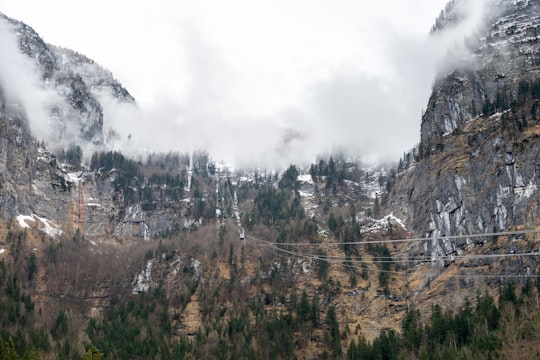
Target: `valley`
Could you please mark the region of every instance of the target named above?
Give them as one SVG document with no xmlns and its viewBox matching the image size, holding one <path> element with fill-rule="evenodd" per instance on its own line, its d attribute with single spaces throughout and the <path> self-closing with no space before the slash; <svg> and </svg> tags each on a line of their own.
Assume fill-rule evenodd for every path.
<svg viewBox="0 0 540 360">
<path fill-rule="evenodd" d="M 121 112 L 136 107 L 136 101 L 108 70 L 75 51 L 49 45 L 28 25 L 0 14 L 18 44 L 21 56 L 32 60 L 43 91 L 52 94 L 47 114 L 49 133 L 38 133 L 24 102 L 16 102 L 5 82 L 0 81 L 0 358 L 13 359 L 277 359 L 447 359 L 538 358 L 540 351 L 540 217 L 539 167 L 540 151 L 540 86 L 538 32 L 540 25 L 540 1 L 494 0 L 480 27 L 466 39 L 462 58 L 451 70 L 438 74 L 420 124 L 420 143 L 394 162 L 369 164 L 346 152 L 312 156 L 314 161 L 279 167 L 250 166 L 234 167 L 205 150 L 157 152 L 137 148 L 127 128 L 108 128 L 107 115 L 112 107 Z M 465 1 L 452 0 L 437 19 L 430 36 L 438 37 L 461 20 Z"/>
</svg>

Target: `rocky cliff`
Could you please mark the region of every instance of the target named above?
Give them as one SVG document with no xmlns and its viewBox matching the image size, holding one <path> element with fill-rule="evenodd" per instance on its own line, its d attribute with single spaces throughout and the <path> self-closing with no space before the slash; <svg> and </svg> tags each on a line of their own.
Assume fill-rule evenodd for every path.
<svg viewBox="0 0 540 360">
<path fill-rule="evenodd" d="M 73 51 L 47 44 L 43 40 L 30 26 L 1 14 L 0 19 L 5 38 L 16 42 L 21 54 L 10 54 L 13 59 L 24 64 L 23 75 L 31 80 L 25 85 L 34 89 L 21 89 L 30 97 L 38 91 L 47 94 L 47 98 L 35 99 L 30 98 L 22 102 L 23 106 L 10 109 L 33 127 L 33 136 L 40 140 L 45 140 L 53 151 L 65 150 L 69 145 L 75 143 L 83 148 L 91 150 L 99 150 L 99 146 L 103 144 L 103 110 L 98 97 L 104 93 L 114 97 L 117 101 L 134 103 L 134 99 L 111 74 L 93 61 Z M 48 119 L 32 119 L 34 107 L 43 107 Z M 3 84 L 3 97 L 18 100 L 16 95 L 9 93 L 14 90 L 8 85 Z M 48 123 L 36 126 L 37 121 Z M 30 103 L 33 109 L 28 109 Z"/>
<path fill-rule="evenodd" d="M 450 73 L 440 75 L 436 82 L 421 124 L 421 141 L 416 162 L 397 174 L 396 180 L 389 185 L 388 206 L 405 219 L 416 234 L 430 240 L 414 247 L 410 253 L 434 260 L 449 255 L 458 255 L 480 243 L 485 243 L 489 237 L 466 236 L 476 234 L 487 234 L 519 229 L 537 229 L 539 225 L 538 161 L 540 154 L 540 125 L 537 114 L 540 97 L 538 92 L 540 55 L 539 51 L 540 1 L 491 1 L 487 7 L 493 11 L 485 16 L 473 37 L 466 40 L 468 52 Z M 453 1 L 434 27 L 433 36 L 460 17 L 451 15 L 460 2 Z M 536 251 L 538 246 L 531 240 L 529 250 Z M 458 238 L 451 238 L 457 235 L 465 235 Z M 453 20 L 445 23 L 446 18 Z"/>
<path fill-rule="evenodd" d="M 0 258 L 12 267 L 0 277 L 1 289 L 13 290 L 19 275 L 40 310 L 35 324 L 52 328 L 61 308 L 81 323 L 72 325 L 81 347 L 86 335 L 93 341 L 109 337 L 105 325 L 110 320 L 112 332 L 137 320 L 161 329 L 158 336 L 176 340 L 207 338 L 207 348 L 220 350 L 215 358 L 223 358 L 222 344 L 250 344 L 256 333 L 257 349 L 294 340 L 289 349 L 299 357 L 324 356 L 332 333 L 334 346 L 362 337 L 370 340 L 389 329 L 399 330 L 411 303 L 428 319 L 434 303 L 456 308 L 484 291 L 494 293 L 497 285 L 521 275 L 531 275 L 537 270 L 536 255 L 540 248 L 535 231 L 540 229 L 538 178 L 540 159 L 540 79 L 537 29 L 540 24 L 540 1 L 494 1 L 476 33 L 467 38 L 459 63 L 438 76 L 421 125 L 421 143 L 396 170 L 364 169 L 342 158 L 312 164 L 309 174 L 292 166 L 283 174 L 247 172 L 239 176 L 211 162 L 208 155 L 153 154 L 145 162 L 129 159 L 104 147 L 102 95 L 133 104 L 133 98 L 107 71 L 77 52 L 45 44 L 29 26 L 3 16 L 22 54 L 34 64 L 43 88 L 56 94 L 48 113 L 57 138 L 48 144 L 32 129 L 25 103 L 15 101 L 10 88 L 0 81 L 0 234 Z M 434 26 L 432 37 L 466 19 L 462 1 L 451 1 Z M 82 164 L 80 149 L 65 142 L 67 138 L 101 151 Z M 265 341 L 264 325 L 287 337 Z M 325 310 L 337 311 L 338 329 L 331 330 L 331 312 L 321 317 Z M 114 324 L 114 313 L 125 305 L 126 317 Z M 139 336 L 123 342 L 139 343 Z M 303 324 L 295 333 L 291 324 Z M 246 339 L 234 335 L 245 330 Z"/>
<path fill-rule="evenodd" d="M 31 73 L 20 74 L 31 79 L 22 90 L 27 99 L 21 99 L 14 83 L 0 80 L 0 211 L 5 219 L 29 219 L 33 217 L 46 219 L 57 229 L 78 229 L 91 238 L 108 238 L 112 237 L 148 239 L 183 226 L 182 214 L 186 206 L 178 196 L 171 203 L 152 206 L 151 211 L 143 211 L 139 199 L 129 201 L 125 199 L 124 192 L 141 190 L 145 185 L 134 180 L 133 184 L 120 186 L 115 181 L 122 175 L 120 169 L 91 169 L 81 164 L 83 152 L 88 158 L 93 151 L 105 151 L 103 121 L 104 116 L 100 98 L 104 96 L 113 97 L 114 101 L 135 104 L 133 97 L 109 72 L 90 59 L 71 50 L 46 44 L 31 27 L 0 13 L 1 30 L 5 39 L 14 42 L 13 49 L 6 45 L 4 50 L 14 52 L 11 57 Z M 35 109 L 45 110 L 45 118 L 33 118 Z M 45 99 L 33 98 L 32 94 L 49 94 Z M 178 165 L 175 171 L 180 172 L 186 165 Z"/>
<path fill-rule="evenodd" d="M 499 1 L 489 1 L 486 10 L 475 31 L 466 37 L 463 44 L 454 46 L 460 49 L 459 61 L 450 69 L 448 74 L 440 74 L 436 82 L 421 124 L 421 143 L 426 144 L 430 140 L 450 133 L 469 121 L 480 115 L 487 115 L 497 110 L 507 110 L 518 97 L 519 85 L 522 80 L 530 81 L 539 77 L 538 65 L 540 60 L 539 49 L 540 4 L 536 1 Z M 436 37 L 459 18 L 460 9 L 464 6 L 462 1 L 450 3 L 441 19 L 437 21 L 432 36 Z M 450 49 L 449 54 L 458 50 Z"/>
</svg>

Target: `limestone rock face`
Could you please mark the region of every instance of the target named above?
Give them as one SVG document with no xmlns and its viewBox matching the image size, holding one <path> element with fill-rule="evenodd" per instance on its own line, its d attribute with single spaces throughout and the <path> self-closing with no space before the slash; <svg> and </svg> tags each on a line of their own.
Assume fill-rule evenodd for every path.
<svg viewBox="0 0 540 360">
<path fill-rule="evenodd" d="M 527 1 L 491 0 L 487 13 L 480 26 L 479 32 L 466 39 L 466 54 L 460 63 L 447 74 L 440 74 L 434 85 L 433 91 L 421 123 L 421 142 L 425 143 L 433 139 L 452 132 L 464 124 L 480 115 L 490 112 L 495 108 L 509 107 L 512 98 L 517 96 L 520 79 L 536 79 L 540 74 L 538 67 L 540 60 L 539 34 L 540 28 L 540 4 L 536 1 Z M 433 36 L 438 36 L 438 32 L 444 31 L 447 22 L 457 21 L 460 1 L 453 1 L 446 11 L 448 20 L 443 19 L 438 21 Z"/>
<path fill-rule="evenodd" d="M 104 142 L 103 128 L 104 124 L 104 117 L 103 110 L 99 97 L 105 94 L 120 102 L 134 103 L 134 99 L 111 74 L 93 61 L 73 51 L 47 44 L 43 40 L 30 26 L 6 16 L 0 12 L 0 21 L 4 25 L 1 31 L 8 31 L 10 36 L 14 37 L 25 62 L 30 63 L 35 74 L 27 75 L 35 78 L 37 92 L 49 94 L 47 99 L 27 99 L 20 104 L 11 104 L 12 111 L 17 113 L 18 117 L 28 122 L 28 116 L 32 116 L 33 109 L 26 109 L 29 103 L 36 102 L 32 107 L 44 107 L 48 117 L 46 126 L 40 125 L 40 133 L 31 134 L 36 138 L 45 140 L 51 149 L 58 151 L 64 150 L 71 144 L 77 144 L 83 148 L 98 149 Z M 11 88 L 6 88 L 0 91 L 4 98 L 10 94 Z"/>
<path fill-rule="evenodd" d="M 114 173 L 102 174 L 58 162 L 52 152 L 61 153 L 75 144 L 81 147 L 88 156 L 95 150 L 106 150 L 103 131 L 104 117 L 100 97 L 107 96 L 118 102 L 135 104 L 133 97 L 109 72 L 90 59 L 74 51 L 47 44 L 31 27 L 0 13 L 3 31 L 8 31 L 7 37 L 13 37 L 20 53 L 15 56 L 31 64 L 36 73 L 36 90 L 54 94 L 47 105 L 47 124 L 37 134 L 31 123 L 32 110 L 27 108 L 32 99 L 20 101 L 8 85 L 0 81 L 0 211 L 3 218 L 14 219 L 18 216 L 36 216 L 50 220 L 60 228 L 78 229 L 91 238 L 107 238 L 112 237 L 149 239 L 172 230 L 182 223 L 182 204 L 159 206 L 143 211 L 140 204 L 125 206 L 122 191 L 114 186 Z"/>
<path fill-rule="evenodd" d="M 103 239 L 112 238 L 150 240 L 160 235 L 179 229 L 186 222 L 185 211 L 185 203 L 180 201 L 163 204 L 157 204 L 151 209 L 143 209 L 140 202 L 130 205 L 125 205 L 122 191 L 115 186 L 114 173 L 99 174 L 88 170 L 74 170 L 69 165 L 57 163 L 56 158 L 45 149 L 40 147 L 18 126 L 0 118 L 0 213 L 3 218 L 14 219 L 19 215 L 28 216 L 36 215 L 54 222 L 61 229 L 78 229 L 82 234 L 90 239 Z M 19 140 L 14 136 L 20 133 Z"/>
<path fill-rule="evenodd" d="M 538 67 L 540 60 L 539 31 L 540 25 L 540 3 L 536 1 L 493 1 L 496 15 L 486 18 L 482 32 L 470 42 L 475 45 L 465 62 L 449 74 L 441 76 L 436 82 L 426 111 L 422 119 L 418 161 L 414 165 L 398 174 L 388 193 L 387 204 L 399 217 L 406 219 L 410 229 L 419 236 L 426 238 L 425 242 L 416 244 L 410 252 L 435 261 L 439 256 L 457 255 L 479 243 L 487 242 L 491 236 L 471 236 L 510 230 L 536 228 L 539 224 L 538 160 L 540 156 L 540 126 L 536 112 L 540 99 L 531 89 L 536 89 L 540 78 Z M 456 240 L 455 235 L 471 235 Z"/>
</svg>

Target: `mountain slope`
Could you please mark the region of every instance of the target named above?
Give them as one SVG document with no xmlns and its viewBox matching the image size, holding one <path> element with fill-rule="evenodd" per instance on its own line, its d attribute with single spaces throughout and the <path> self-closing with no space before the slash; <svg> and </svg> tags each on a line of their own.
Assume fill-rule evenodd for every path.
<svg viewBox="0 0 540 360">
<path fill-rule="evenodd" d="M 19 74 L 12 74 L 26 80 L 23 85 L 15 84 L 4 75 L 2 92 L 3 96 L 20 105 L 15 111 L 30 124 L 34 137 L 45 140 L 54 151 L 66 150 L 70 144 L 77 144 L 85 149 L 99 149 L 103 144 L 103 110 L 98 97 L 104 93 L 120 102 L 134 103 L 133 97 L 113 78 L 112 74 L 91 60 L 73 51 L 46 44 L 30 26 L 6 16 L 0 13 L 4 42 L 15 41 L 20 53 L 14 48 L 4 47 L 4 52 L 9 50 L 11 59 L 19 63 L 19 67 L 12 66 L 11 71 L 18 68 Z M 36 118 L 36 109 L 45 114 L 40 118 Z"/>
<path fill-rule="evenodd" d="M 535 229 L 539 228 L 538 207 L 540 196 L 538 192 L 538 161 L 540 154 L 540 125 L 537 114 L 540 98 L 538 93 L 540 54 L 538 31 L 540 24 L 540 3 L 536 1 L 495 1 L 490 3 L 495 12 L 486 16 L 474 41 L 467 41 L 471 51 L 451 73 L 442 75 L 436 82 L 425 113 L 422 119 L 418 161 L 408 169 L 398 174 L 387 199 L 388 206 L 403 217 L 417 235 L 432 240 L 411 252 L 436 260 L 439 256 L 457 255 L 479 243 L 485 243 L 486 238 L 473 238 L 466 235 L 481 234 L 520 229 Z M 524 267 L 512 270 L 521 273 L 528 270 Z M 536 240 L 531 240 L 531 250 L 535 250 Z M 454 235 L 465 235 L 458 239 L 448 238 Z"/>
<path fill-rule="evenodd" d="M 472 314 L 470 301 L 485 302 L 492 314 L 505 310 L 505 300 L 519 306 L 515 291 L 499 294 L 500 285 L 520 281 L 529 286 L 527 302 L 539 293 L 529 283 L 538 269 L 540 196 L 537 189 L 540 152 L 540 125 L 536 116 L 540 99 L 537 34 L 539 1 L 496 1 L 478 31 L 468 38 L 458 66 L 437 79 L 421 124 L 421 143 L 395 170 L 368 169 L 342 158 L 321 159 L 306 171 L 291 165 L 283 174 L 232 170 L 214 163 L 205 151 L 188 154 L 154 154 L 139 162 L 114 151 L 90 152 L 105 148 L 102 97 L 133 104 L 134 100 L 109 72 L 75 51 L 47 45 L 30 27 L 2 16 L 0 21 L 7 22 L 23 69 L 30 62 L 37 75 L 37 91 L 54 95 L 44 108 L 57 140 L 45 144 L 33 126 L 32 103 L 20 98 L 6 77 L 0 84 L 0 235 L 0 304 L 8 311 L 0 311 L 0 337 L 13 336 L 19 346 L 35 347 L 41 355 L 73 357 L 83 354 L 92 343 L 112 358 L 185 358 L 277 358 L 344 357 L 347 349 L 364 346 L 358 357 L 368 353 L 366 339 L 376 344 L 391 338 L 396 354 L 404 343 L 407 350 L 435 357 L 444 342 L 462 345 L 473 332 L 487 341 L 485 356 L 492 356 L 502 335 L 487 332 L 495 329 L 478 307 L 474 325 L 462 320 Z M 460 9 L 467 1 L 451 1 L 433 28 L 433 36 L 468 18 Z M 415 351 L 392 331 L 408 336 L 416 330 Z M 434 329 L 446 320 L 460 329 L 460 337 L 448 330 Z M 442 313 L 439 303 L 449 309 L 461 309 L 456 318 Z M 69 143 L 81 144 L 90 160 L 82 164 L 81 149 Z"/>
</svg>

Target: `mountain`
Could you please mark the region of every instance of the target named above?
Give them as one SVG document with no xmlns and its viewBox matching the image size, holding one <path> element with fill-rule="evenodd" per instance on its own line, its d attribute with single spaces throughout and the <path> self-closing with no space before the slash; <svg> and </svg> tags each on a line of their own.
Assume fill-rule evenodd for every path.
<svg viewBox="0 0 540 360">
<path fill-rule="evenodd" d="M 0 31 L 8 31 L 0 44 L 13 61 L 0 66 L 0 275 L 0 356 L 14 349 L 23 357 L 77 358 L 105 353 L 108 358 L 399 358 L 515 358 L 525 346 L 533 359 L 540 351 L 537 265 L 540 227 L 537 160 L 540 156 L 540 86 L 538 32 L 540 24 L 540 1 L 489 0 L 477 25 L 449 55 L 449 61 L 436 79 L 420 124 L 421 142 L 394 166 L 369 167 L 336 154 L 305 167 L 292 165 L 283 172 L 231 168 L 213 160 L 207 152 L 151 154 L 145 159 L 134 159 L 108 148 L 104 99 L 135 106 L 135 100 L 110 72 L 75 51 L 46 44 L 30 26 L 0 15 Z M 467 0 L 450 1 L 432 27 L 432 38 L 471 20 Z M 7 67 L 22 79 L 14 83 L 1 67 Z"/>
<path fill-rule="evenodd" d="M 51 94 L 47 99 L 23 99 L 27 108 L 33 102 L 32 107 L 42 106 L 47 116 L 47 126 L 35 123 L 46 119 L 33 119 L 34 114 L 28 109 L 2 106 L 10 117 L 19 117 L 34 128 L 33 136 L 46 141 L 53 150 L 65 150 L 70 145 L 75 143 L 83 148 L 98 149 L 103 145 L 104 137 L 103 121 L 104 115 L 99 98 L 106 95 L 111 96 L 118 102 L 135 103 L 134 99 L 120 83 L 114 79 L 111 73 L 84 56 L 70 50 L 46 44 L 38 34 L 29 26 L 0 13 L 0 17 L 7 40 L 15 40 L 21 54 L 13 54 L 12 58 L 20 62 L 26 62 L 21 77 L 30 79 L 22 91 L 29 95 L 38 92 Z M 21 94 L 12 94 L 14 87 L 4 84 L 8 88 L 2 89 L 3 97 L 12 98 L 21 97 Z M 5 98 L 1 103 L 6 104 Z"/>
<path fill-rule="evenodd" d="M 58 223 L 70 218 L 72 210 L 69 204 L 78 200 L 77 196 L 67 191 L 76 182 L 81 181 L 80 174 L 72 170 L 80 168 L 82 154 L 98 150 L 106 150 L 103 107 L 100 102 L 101 97 L 108 96 L 121 103 L 135 104 L 135 100 L 123 86 L 106 70 L 92 60 L 71 50 L 47 44 L 42 39 L 31 27 L 0 13 L 0 23 L 3 34 L 5 53 L 12 62 L 9 76 L 5 75 L 0 85 L 0 120 L 2 144 L 0 185 L 3 189 L 0 199 L 2 214 L 8 218 L 14 218 L 18 215 L 37 213 Z M 66 161 L 73 164 L 67 167 Z"/>
<path fill-rule="evenodd" d="M 474 237 L 468 235 L 501 232 L 512 230 L 537 229 L 539 219 L 537 215 L 539 195 L 538 190 L 537 160 L 539 155 L 538 88 L 540 74 L 538 66 L 540 60 L 538 31 L 540 24 L 540 4 L 536 1 L 498 1 L 484 18 L 474 40 L 467 39 L 468 53 L 458 66 L 447 74 L 442 74 L 436 81 L 421 123 L 421 140 L 416 163 L 398 175 L 388 195 L 388 205 L 403 217 L 417 235 L 431 239 L 426 249 L 414 249 L 413 253 L 421 253 L 432 259 L 458 254 L 486 241 L 486 237 Z M 453 9 L 461 3 L 454 0 L 446 10 L 446 18 L 452 19 Z M 446 26 L 444 20 L 438 20 L 434 32 L 434 36 Z M 528 271 L 526 266 L 514 271 L 521 273 Z M 535 250 L 537 245 L 530 243 L 530 250 Z M 459 240 L 449 237 L 459 235 Z"/>
</svg>

